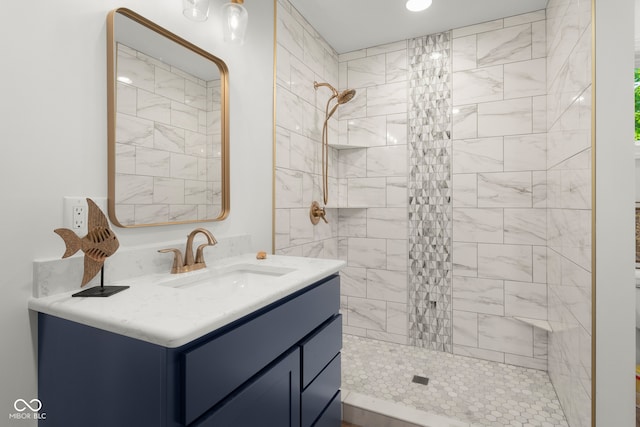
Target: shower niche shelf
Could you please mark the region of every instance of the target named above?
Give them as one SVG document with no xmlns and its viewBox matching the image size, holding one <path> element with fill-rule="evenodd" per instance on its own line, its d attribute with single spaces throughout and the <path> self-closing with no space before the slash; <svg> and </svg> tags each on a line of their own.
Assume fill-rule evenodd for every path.
<svg viewBox="0 0 640 427">
<path fill-rule="evenodd" d="M 544 330 L 548 332 L 553 332 L 553 331 L 549 322 L 545 320 L 534 319 L 530 318 L 522 317 L 512 317 L 515 319 L 519 321 L 533 326 L 540 329 Z"/>
<path fill-rule="evenodd" d="M 337 143 L 328 143 L 329 147 L 339 150 L 354 149 L 365 149 L 370 147 L 366 145 L 343 144 Z"/>
</svg>

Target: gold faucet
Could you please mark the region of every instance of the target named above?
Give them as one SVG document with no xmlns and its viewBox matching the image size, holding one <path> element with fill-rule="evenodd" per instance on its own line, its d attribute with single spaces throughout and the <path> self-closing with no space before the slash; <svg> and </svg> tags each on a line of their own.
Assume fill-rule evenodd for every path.
<svg viewBox="0 0 640 427">
<path fill-rule="evenodd" d="M 172 248 L 157 250 L 161 253 L 174 253 L 174 259 L 171 271 L 171 274 L 183 273 L 198 270 L 206 267 L 203 252 L 205 247 L 217 244 L 217 241 L 211 233 L 211 232 L 203 228 L 195 228 L 188 236 L 185 251 L 184 262 L 181 251 L 176 248 Z M 205 235 L 207 239 L 207 243 L 202 244 L 197 247 L 195 259 L 193 253 L 193 241 L 195 236 L 200 233 Z"/>
</svg>

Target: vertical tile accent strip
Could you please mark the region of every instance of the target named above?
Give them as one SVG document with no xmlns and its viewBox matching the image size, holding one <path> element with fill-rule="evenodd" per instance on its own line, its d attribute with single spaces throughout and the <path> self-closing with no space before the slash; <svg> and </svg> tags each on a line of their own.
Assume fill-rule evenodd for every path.
<svg viewBox="0 0 640 427">
<path fill-rule="evenodd" d="M 451 131 L 452 127 L 451 60 L 451 32 L 445 32 L 409 40 L 409 167 L 409 341 L 411 345 L 452 353 L 452 199 L 452 185 L 451 164 L 452 154 Z"/>
</svg>

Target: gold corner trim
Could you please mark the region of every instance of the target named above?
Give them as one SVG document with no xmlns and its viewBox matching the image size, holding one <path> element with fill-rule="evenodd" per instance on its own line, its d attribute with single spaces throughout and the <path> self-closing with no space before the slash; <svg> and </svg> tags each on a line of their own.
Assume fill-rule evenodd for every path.
<svg viewBox="0 0 640 427">
<path fill-rule="evenodd" d="M 273 109 L 272 144 L 272 245 L 271 252 L 275 255 L 276 247 L 275 241 L 276 229 L 276 134 L 276 107 L 277 85 L 277 4 L 278 0 L 274 0 L 273 3 L 274 10 L 273 31 Z"/>
<path fill-rule="evenodd" d="M 592 95 L 591 104 L 591 194 L 592 213 L 591 226 L 591 272 L 592 318 L 591 361 L 591 426 L 596 427 L 596 335 L 597 331 L 596 326 L 596 221 L 596 18 L 596 13 L 595 0 L 591 0 L 591 74 L 592 84 L 591 91 Z"/>
<path fill-rule="evenodd" d="M 230 212 L 230 195 L 229 116 L 229 71 L 225 62 L 221 59 L 129 9 L 124 7 L 120 7 L 109 11 L 107 17 L 107 134 L 108 186 L 107 209 L 109 218 L 114 225 L 124 228 L 136 228 L 167 225 L 186 224 L 220 221 L 226 219 Z M 115 16 L 117 12 L 174 42 L 209 60 L 218 66 L 221 83 L 221 119 L 222 127 L 221 131 L 222 181 L 222 191 L 221 210 L 218 217 L 201 220 L 191 220 L 129 225 L 123 225 L 117 219 L 115 209 L 115 140 L 116 118 L 115 110 L 116 104 L 116 71 L 115 32 Z"/>
</svg>

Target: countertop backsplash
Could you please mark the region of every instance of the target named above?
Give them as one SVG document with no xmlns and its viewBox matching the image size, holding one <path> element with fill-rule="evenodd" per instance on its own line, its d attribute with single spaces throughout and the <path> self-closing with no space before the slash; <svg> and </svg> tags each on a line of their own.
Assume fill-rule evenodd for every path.
<svg viewBox="0 0 640 427">
<path fill-rule="evenodd" d="M 105 285 L 118 281 L 150 274 L 169 272 L 173 262 L 173 254 L 160 254 L 156 250 L 174 247 L 184 251 L 185 239 L 180 240 L 132 247 L 122 247 L 112 256 L 107 259 L 104 265 L 104 271 Z M 34 260 L 33 267 L 33 296 L 37 298 L 49 296 L 77 289 L 79 292 L 84 269 L 84 253 L 64 259 L 48 259 Z M 205 261 L 213 264 L 217 260 L 242 254 L 251 250 L 251 237 L 246 235 L 217 238 L 216 246 L 205 249 Z M 91 287 L 100 284 L 100 273 L 84 287 Z"/>
</svg>

